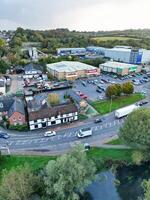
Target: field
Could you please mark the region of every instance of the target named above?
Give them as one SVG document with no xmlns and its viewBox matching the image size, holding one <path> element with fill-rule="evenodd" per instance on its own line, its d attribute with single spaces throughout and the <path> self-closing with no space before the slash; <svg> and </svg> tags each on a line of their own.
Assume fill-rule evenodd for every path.
<svg viewBox="0 0 150 200">
<path fill-rule="evenodd" d="M 1 162 L 0 169 L 0 176 L 3 174 L 1 174 L 4 169 L 7 170 L 12 170 L 10 169 L 15 168 L 18 166 L 22 166 L 25 164 L 26 164 L 30 165 L 33 170 L 36 171 L 42 169 L 50 160 L 54 160 L 58 157 L 50 156 L 18 156 L 13 155 L 9 156 L 1 156 L 0 164 Z M 88 158 L 91 159 L 97 159 L 101 158 L 107 160 L 124 160 L 130 162 L 131 160 L 131 154 L 132 150 L 130 149 L 110 149 L 96 148 L 97 147 L 93 148 L 88 152 L 87 153 Z"/>
<path fill-rule="evenodd" d="M 117 40 L 121 41 L 132 40 L 140 40 L 137 38 L 123 37 L 124 36 L 120 37 L 122 36 L 115 36 L 117 37 L 113 36 L 115 37 L 111 36 L 113 37 L 95 37 L 92 39 L 97 41 L 98 42 L 112 41 Z"/>
<path fill-rule="evenodd" d="M 123 96 L 112 100 L 111 112 L 112 111 L 113 111 L 122 107 L 130 105 L 139 101 L 143 99 L 144 97 L 143 95 L 139 93 L 135 93 L 135 94 L 128 96 Z M 92 103 L 92 106 L 101 114 L 105 114 L 110 112 L 110 108 L 111 102 L 110 100 L 107 100 L 103 101 L 96 101 Z"/>
</svg>

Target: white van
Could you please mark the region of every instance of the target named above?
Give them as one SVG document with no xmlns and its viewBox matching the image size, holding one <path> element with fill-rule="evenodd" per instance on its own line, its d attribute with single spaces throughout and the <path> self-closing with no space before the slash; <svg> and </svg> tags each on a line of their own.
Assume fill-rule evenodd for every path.
<svg viewBox="0 0 150 200">
<path fill-rule="evenodd" d="M 82 128 L 81 130 L 80 128 L 78 135 L 77 133 L 78 138 L 82 138 L 90 136 L 92 136 L 93 133 L 91 128 Z"/>
</svg>

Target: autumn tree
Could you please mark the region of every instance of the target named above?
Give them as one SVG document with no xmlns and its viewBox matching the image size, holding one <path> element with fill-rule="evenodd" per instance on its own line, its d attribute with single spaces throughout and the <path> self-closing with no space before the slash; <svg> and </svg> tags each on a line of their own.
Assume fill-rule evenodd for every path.
<svg viewBox="0 0 150 200">
<path fill-rule="evenodd" d="M 48 103 L 51 105 L 56 105 L 60 103 L 60 99 L 58 94 L 54 93 L 50 93 L 48 96 Z"/>
<path fill-rule="evenodd" d="M 108 98 L 120 96 L 122 92 L 122 86 L 119 84 L 114 84 L 109 86 L 108 86 L 106 90 L 106 95 Z"/>
<path fill-rule="evenodd" d="M 134 92 L 134 88 L 133 84 L 129 81 L 125 83 L 123 83 L 122 88 L 123 93 L 126 94 L 132 94 Z"/>
</svg>

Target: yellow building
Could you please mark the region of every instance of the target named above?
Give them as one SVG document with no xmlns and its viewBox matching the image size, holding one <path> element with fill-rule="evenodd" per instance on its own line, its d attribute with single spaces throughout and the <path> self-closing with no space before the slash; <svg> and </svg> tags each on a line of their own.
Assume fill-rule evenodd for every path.
<svg viewBox="0 0 150 200">
<path fill-rule="evenodd" d="M 97 68 L 93 66 L 79 62 L 73 61 L 62 61 L 57 63 L 47 64 L 47 70 L 51 75 L 59 80 L 74 80 L 81 77 L 97 76 L 100 75 L 100 68 Z"/>
</svg>

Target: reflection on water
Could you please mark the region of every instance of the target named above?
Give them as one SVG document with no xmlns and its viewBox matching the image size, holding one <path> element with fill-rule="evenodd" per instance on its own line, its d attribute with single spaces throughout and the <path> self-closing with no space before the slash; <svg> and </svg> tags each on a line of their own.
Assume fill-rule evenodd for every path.
<svg viewBox="0 0 150 200">
<path fill-rule="evenodd" d="M 126 167 L 118 168 L 115 175 L 110 171 L 106 171 L 102 173 L 98 174 L 96 180 L 88 187 L 86 191 L 89 192 L 93 199 L 94 200 L 134 200 L 138 199 L 138 197 L 142 195 L 142 191 L 141 184 L 144 178 L 145 179 L 149 179 L 150 177 L 150 163 L 147 163 L 140 166 L 130 166 Z"/>
</svg>

